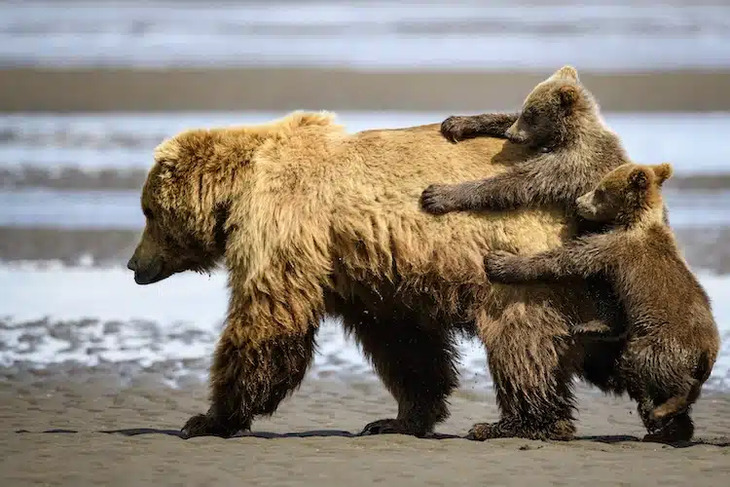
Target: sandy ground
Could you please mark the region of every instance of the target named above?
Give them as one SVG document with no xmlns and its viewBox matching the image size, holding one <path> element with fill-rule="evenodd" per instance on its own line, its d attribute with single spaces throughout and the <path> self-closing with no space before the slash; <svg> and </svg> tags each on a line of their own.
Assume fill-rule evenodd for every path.
<svg viewBox="0 0 730 487">
<path fill-rule="evenodd" d="M 102 111 L 267 110 L 319 109 L 336 110 L 415 110 L 469 112 L 492 110 L 511 110 L 521 105 L 526 94 L 550 73 L 541 71 L 536 73 L 471 71 L 362 71 L 344 68 L 320 69 L 307 68 L 131 69 L 84 69 L 0 68 L 0 111 Z M 730 111 L 730 98 L 727 93 L 730 82 L 730 71 L 675 71 L 623 73 L 594 73 L 581 71 L 581 79 L 598 98 L 604 111 Z"/>
<path fill-rule="evenodd" d="M 80 368 L 75 374 L 3 372 L 0 387 L 0 483 L 7 485 L 318 485 L 484 485 L 723 485 L 730 476 L 730 395 L 705 394 L 695 408 L 698 440 L 682 448 L 636 441 L 643 433 L 631 402 L 580 390 L 579 440 L 568 442 L 548 442 L 508 439 L 478 443 L 461 438 L 473 422 L 498 418 L 493 395 L 479 388 L 466 386 L 452 400 L 452 418 L 438 427 L 439 439 L 418 439 L 399 435 L 360 437 L 353 435 L 367 422 L 396 414 L 396 404 L 378 383 L 359 379 L 307 380 L 294 396 L 283 403 L 274 418 L 256 421 L 252 434 L 226 440 L 214 438 L 179 439 L 177 430 L 189 416 L 206 408 L 205 387 L 191 384 L 181 389 L 166 389 L 153 374 L 140 375 L 130 384 L 121 388 L 113 376 Z"/>
</svg>

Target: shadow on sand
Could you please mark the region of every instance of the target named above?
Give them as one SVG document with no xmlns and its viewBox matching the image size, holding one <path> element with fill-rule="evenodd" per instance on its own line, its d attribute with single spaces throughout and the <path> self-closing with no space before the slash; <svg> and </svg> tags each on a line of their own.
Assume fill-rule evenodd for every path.
<svg viewBox="0 0 730 487">
<path fill-rule="evenodd" d="M 266 439 L 305 438 L 324 438 L 329 437 L 356 438 L 362 435 L 343 430 L 312 430 L 300 432 L 282 433 L 259 431 L 240 432 L 230 439 L 251 437 Z M 99 433 L 120 435 L 130 437 L 142 435 L 165 435 L 183 439 L 180 430 L 151 428 L 128 428 L 126 429 L 104 430 L 96 431 Z M 700 438 L 690 441 L 667 444 L 675 448 L 685 448 L 700 445 L 723 447 L 730 447 L 730 437 L 723 436 L 714 438 Z M 576 437 L 574 441 L 584 441 L 611 444 L 630 442 L 643 442 L 640 438 L 628 435 L 608 435 L 604 436 L 586 436 Z M 36 433 L 51 434 L 76 434 L 80 431 L 67 429 L 51 429 L 38 432 L 39 431 L 16 430 L 16 434 L 32 434 Z M 463 436 L 435 433 L 424 439 L 429 440 L 460 439 L 467 439 Z"/>
</svg>

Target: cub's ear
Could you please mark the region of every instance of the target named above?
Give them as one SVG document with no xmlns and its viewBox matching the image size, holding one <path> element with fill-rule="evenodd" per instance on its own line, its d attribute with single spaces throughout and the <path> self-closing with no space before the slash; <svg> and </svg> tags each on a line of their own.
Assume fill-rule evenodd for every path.
<svg viewBox="0 0 730 487">
<path fill-rule="evenodd" d="M 578 84 L 579 80 L 577 71 L 573 66 L 567 65 L 561 68 L 554 73 L 549 79 L 552 80 L 559 80 L 559 79 L 572 81 Z"/>
<path fill-rule="evenodd" d="M 654 166 L 650 166 L 654 173 L 657 179 L 657 184 L 661 185 L 668 179 L 673 175 L 673 169 L 670 163 L 662 163 Z"/>
<path fill-rule="evenodd" d="M 647 189 L 649 185 L 649 175 L 646 169 L 641 167 L 637 167 L 631 171 L 628 178 L 629 184 L 632 188 L 643 190 Z"/>
<path fill-rule="evenodd" d="M 579 95 L 577 87 L 573 86 L 561 86 L 557 91 L 557 95 L 561 106 L 564 108 L 570 108 L 577 102 Z"/>
</svg>

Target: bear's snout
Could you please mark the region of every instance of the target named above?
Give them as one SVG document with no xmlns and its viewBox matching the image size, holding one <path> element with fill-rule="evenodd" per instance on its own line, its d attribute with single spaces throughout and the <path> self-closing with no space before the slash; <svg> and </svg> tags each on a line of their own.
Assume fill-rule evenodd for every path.
<svg viewBox="0 0 730 487">
<path fill-rule="evenodd" d="M 168 277 L 173 273 L 166 271 L 163 260 L 158 258 L 153 259 L 143 265 L 139 265 L 138 261 L 133 258 L 127 266 L 133 265 L 134 269 L 129 268 L 134 271 L 134 279 L 136 283 L 142 285 L 155 283 Z"/>
<path fill-rule="evenodd" d="M 133 255 L 129 260 L 127 264 L 127 268 L 132 271 L 136 271 L 138 266 L 137 258 Z"/>
<path fill-rule="evenodd" d="M 149 256 L 138 247 L 127 263 L 127 268 L 134 272 L 134 279 L 136 283 L 141 285 L 155 283 L 168 277 L 173 273 L 168 270 L 165 261 L 161 256 L 156 254 Z"/>
</svg>

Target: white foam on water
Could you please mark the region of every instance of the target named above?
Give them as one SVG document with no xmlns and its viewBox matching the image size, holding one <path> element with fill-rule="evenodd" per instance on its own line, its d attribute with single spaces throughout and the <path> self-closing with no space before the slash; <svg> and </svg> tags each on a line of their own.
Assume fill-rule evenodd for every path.
<svg viewBox="0 0 730 487">
<path fill-rule="evenodd" d="M 28 362 L 40 367 L 72 361 L 91 366 L 104 362 L 137 362 L 144 366 L 171 360 L 209 360 L 220 332 L 227 303 L 226 279 L 224 273 L 218 271 L 208 278 L 191 273 L 176 275 L 161 283 L 149 286 L 139 286 L 134 283 L 130 272 L 122 269 L 87 269 L 52 267 L 44 270 L 35 265 L 2 265 L 0 269 L 0 317 L 4 317 L 7 326 L 0 328 L 0 366 L 9 366 L 18 361 Z M 346 337 L 337 320 L 325 320 L 318 334 L 318 352 L 313 367 L 315 373 L 334 372 L 371 373 L 371 368 L 354 341 Z M 714 312 L 722 335 L 730 339 L 730 277 L 703 274 L 699 277 L 712 299 Z M 460 343 L 462 377 L 466 379 L 487 374 L 485 352 L 477 341 Z M 730 344 L 726 340 L 713 372 L 713 382 L 723 386 L 730 381 Z"/>
<path fill-rule="evenodd" d="M 225 273 L 217 272 L 208 277 L 190 273 L 178 274 L 159 284 L 147 286 L 135 285 L 130 271 L 118 268 L 101 269 L 61 268 L 55 266 L 41 270 L 36 264 L 28 263 L 24 265 L 0 266 L 0 316 L 10 325 L 0 330 L 0 365 L 8 366 L 17 361 L 26 361 L 42 365 L 74 361 L 88 365 L 110 362 L 134 361 L 146 365 L 166 360 L 209 359 L 222 326 L 228 299 Z M 341 370 L 363 371 L 369 368 L 355 344 L 346 338 L 336 322 L 327 319 L 318 335 L 319 353 L 313 367 L 334 371 Z M 58 334 L 57 322 L 70 321 L 76 324 L 81 320 L 87 320 L 61 338 L 48 335 L 49 327 Z"/>
</svg>

